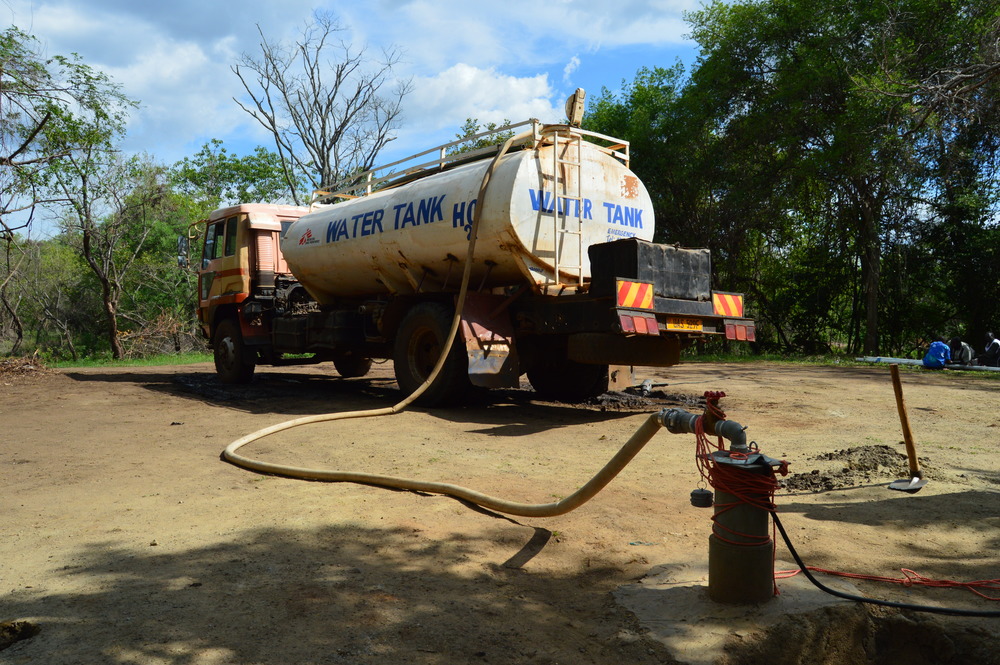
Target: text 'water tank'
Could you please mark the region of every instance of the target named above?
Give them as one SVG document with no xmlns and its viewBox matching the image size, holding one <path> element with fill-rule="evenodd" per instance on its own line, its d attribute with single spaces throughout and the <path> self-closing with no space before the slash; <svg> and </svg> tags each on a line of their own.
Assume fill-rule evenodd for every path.
<svg viewBox="0 0 1000 665">
<path fill-rule="evenodd" d="M 576 281 L 590 276 L 587 246 L 630 237 L 651 240 L 654 232 L 653 206 L 644 185 L 622 162 L 589 142 L 559 142 L 561 162 L 554 164 L 552 143 L 505 154 L 492 174 L 484 202 L 476 201 L 489 159 L 466 164 L 362 197 L 326 206 L 297 220 L 283 236 L 281 250 L 293 273 L 319 303 L 327 304 L 339 299 L 457 288 L 468 249 L 469 234 L 476 206 L 482 206 L 471 284 L 489 287 Z M 561 270 L 557 280 L 554 269 L 557 260 Z"/>
</svg>

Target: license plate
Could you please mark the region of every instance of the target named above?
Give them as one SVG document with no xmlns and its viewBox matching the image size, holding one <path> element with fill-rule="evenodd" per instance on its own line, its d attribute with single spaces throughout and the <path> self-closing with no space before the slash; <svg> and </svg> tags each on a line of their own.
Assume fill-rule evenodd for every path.
<svg viewBox="0 0 1000 665">
<path fill-rule="evenodd" d="M 667 318 L 666 327 L 669 330 L 702 331 L 702 323 L 700 319 L 674 318 Z"/>
</svg>

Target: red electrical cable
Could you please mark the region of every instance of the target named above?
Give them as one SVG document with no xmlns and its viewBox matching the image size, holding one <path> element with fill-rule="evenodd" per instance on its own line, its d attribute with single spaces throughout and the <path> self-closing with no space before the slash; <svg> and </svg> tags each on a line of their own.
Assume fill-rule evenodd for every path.
<svg viewBox="0 0 1000 665">
<path fill-rule="evenodd" d="M 1000 579 L 981 580 L 966 582 L 951 580 L 937 580 L 923 576 L 910 569 L 901 568 L 904 577 L 898 578 L 842 572 L 829 570 L 811 566 L 807 566 L 807 570 L 831 575 L 854 579 L 899 584 L 906 586 L 924 586 L 934 588 L 963 588 L 986 600 L 1000 601 L 1000 596 L 992 596 L 978 590 L 980 589 L 1000 590 Z M 792 577 L 801 572 L 801 568 L 787 571 L 775 571 L 775 579 L 786 579 Z"/>
</svg>

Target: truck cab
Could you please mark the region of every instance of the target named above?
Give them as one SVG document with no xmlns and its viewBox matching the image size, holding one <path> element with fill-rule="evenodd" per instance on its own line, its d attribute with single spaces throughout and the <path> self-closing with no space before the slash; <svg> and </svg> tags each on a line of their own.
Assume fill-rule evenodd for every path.
<svg viewBox="0 0 1000 665">
<path fill-rule="evenodd" d="M 241 204 L 214 211 L 208 219 L 197 224 L 204 224 L 202 258 L 198 274 L 198 300 L 197 315 L 203 334 L 212 342 L 218 374 L 224 382 L 238 382 L 250 380 L 259 352 L 267 355 L 270 342 L 270 326 L 267 319 L 274 313 L 277 291 L 297 284 L 282 257 L 279 247 L 280 236 L 292 222 L 310 210 L 306 207 L 259 204 Z"/>
</svg>

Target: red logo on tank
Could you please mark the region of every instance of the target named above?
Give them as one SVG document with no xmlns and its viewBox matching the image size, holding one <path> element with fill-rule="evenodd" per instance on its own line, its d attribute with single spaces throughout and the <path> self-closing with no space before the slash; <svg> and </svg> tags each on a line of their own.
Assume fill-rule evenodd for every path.
<svg viewBox="0 0 1000 665">
<path fill-rule="evenodd" d="M 302 245 L 306 244 L 313 238 L 312 234 L 311 229 L 307 229 L 305 233 L 300 237 L 299 244 Z"/>
</svg>

